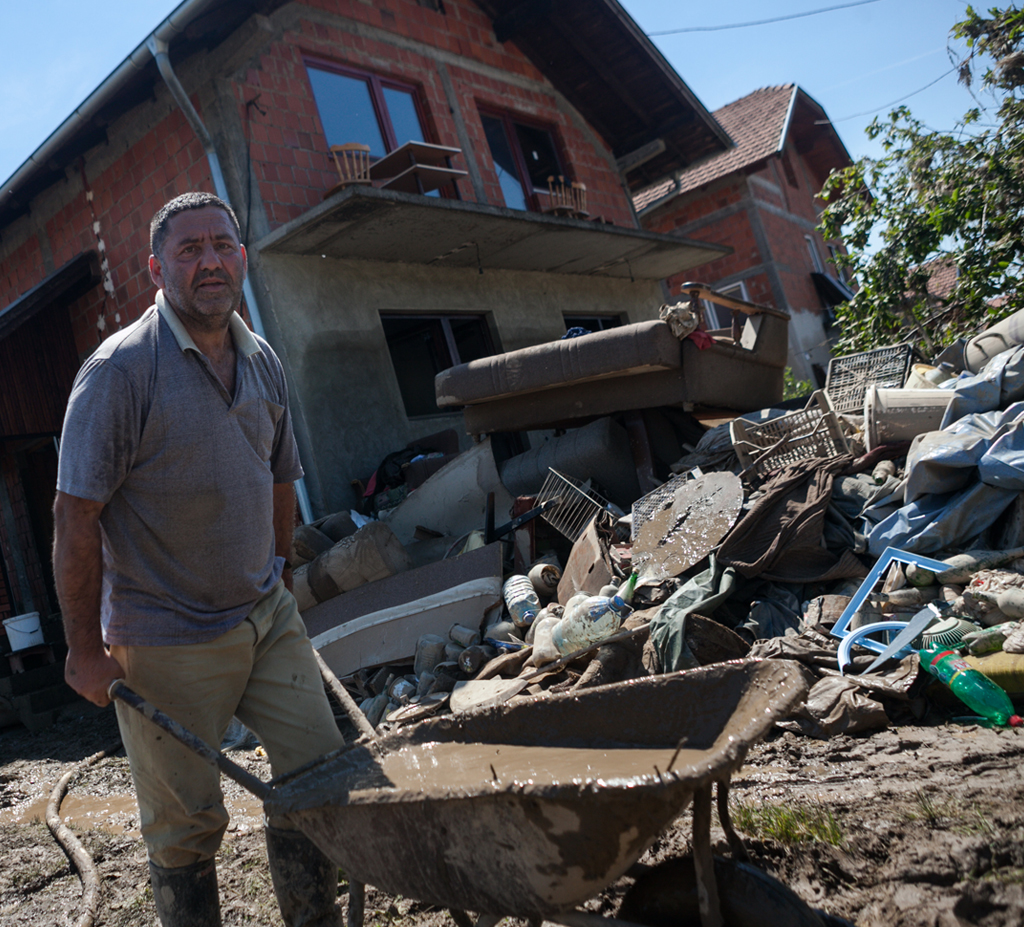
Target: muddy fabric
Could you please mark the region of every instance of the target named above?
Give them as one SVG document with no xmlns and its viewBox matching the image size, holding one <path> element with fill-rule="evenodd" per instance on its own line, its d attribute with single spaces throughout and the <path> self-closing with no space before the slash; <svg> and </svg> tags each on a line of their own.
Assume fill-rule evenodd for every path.
<svg viewBox="0 0 1024 927">
<path fill-rule="evenodd" d="M 306 632 L 291 595 L 281 582 L 252 609 L 248 617 L 217 639 L 200 645 L 145 647 L 112 646 L 111 653 L 122 665 L 128 685 L 209 744 L 219 744 L 233 715 L 254 731 L 264 746 L 276 777 L 344 744 L 334 720 Z M 219 770 L 168 736 L 147 719 L 118 700 L 116 704 L 120 731 L 127 751 L 139 804 L 141 829 L 151 861 L 170 870 L 214 857 L 229 820 L 219 783 Z M 287 821 L 270 820 L 278 827 L 291 829 Z"/>
<path fill-rule="evenodd" d="M 711 616 L 718 606 L 733 594 L 739 583 L 739 578 L 734 570 L 725 568 L 717 562 L 715 555 L 710 554 L 708 569 L 690 579 L 661 606 L 656 616 L 651 621 L 650 640 L 663 672 L 694 668 L 701 665 L 686 643 L 686 619 L 689 614 L 699 611 L 702 615 Z"/>
<path fill-rule="evenodd" d="M 950 382 L 950 388 L 954 395 L 942 421 L 943 428 L 970 413 L 983 412 L 1005 407 L 1014 402 L 1024 399 L 1024 345 L 1017 345 L 993 357 L 984 365 L 976 376 L 962 376 L 958 379 Z"/>
<path fill-rule="evenodd" d="M 888 727 L 889 720 L 881 704 L 868 696 L 862 689 L 848 679 L 837 676 L 829 676 L 818 681 L 811 689 L 806 702 L 787 719 L 777 723 L 780 728 L 802 733 L 820 739 L 826 739 L 836 734 L 849 734 Z"/>
<path fill-rule="evenodd" d="M 721 563 L 732 567 L 741 575 L 749 578 L 758 577 L 773 581 L 803 583 L 825 581 L 868 574 L 864 565 L 847 548 L 837 555 L 824 546 L 825 513 L 830 500 L 834 476 L 850 464 L 851 457 L 845 455 L 837 458 L 819 458 L 806 460 L 787 466 L 762 486 L 763 494 L 732 529 L 719 550 L 718 558 Z"/>
</svg>

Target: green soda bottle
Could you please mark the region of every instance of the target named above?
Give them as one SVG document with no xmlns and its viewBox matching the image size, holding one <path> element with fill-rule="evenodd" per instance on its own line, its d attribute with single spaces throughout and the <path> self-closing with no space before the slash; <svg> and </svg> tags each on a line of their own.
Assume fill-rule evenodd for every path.
<svg viewBox="0 0 1024 927">
<path fill-rule="evenodd" d="M 1015 727 L 1024 725 L 1024 719 L 1015 713 L 1011 700 L 1004 690 L 979 671 L 973 668 L 955 651 L 937 647 L 919 650 L 921 665 L 949 687 L 957 697 L 975 712 L 997 725 Z"/>
</svg>

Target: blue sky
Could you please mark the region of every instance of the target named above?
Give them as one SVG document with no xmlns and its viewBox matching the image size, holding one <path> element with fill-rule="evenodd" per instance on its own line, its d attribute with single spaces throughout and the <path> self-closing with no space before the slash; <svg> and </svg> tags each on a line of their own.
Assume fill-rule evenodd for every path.
<svg viewBox="0 0 1024 927">
<path fill-rule="evenodd" d="M 878 0 L 861 6 L 774 24 L 719 31 L 653 37 L 653 41 L 710 111 L 759 87 L 795 81 L 826 109 L 853 157 L 879 153 L 862 132 L 876 110 L 938 78 L 951 67 L 946 50 L 948 30 L 964 14 L 964 0 Z M 0 61 L 0 178 L 7 178 L 176 5 L 166 0 L 108 0 L 95 4 L 57 0 L 3 1 L 6 42 Z M 735 0 L 727 5 L 660 0 L 621 0 L 626 9 L 646 32 L 758 20 L 836 5 L 843 0 Z M 936 129 L 949 129 L 974 101 L 950 73 L 933 86 L 905 101 L 917 116 Z"/>
</svg>

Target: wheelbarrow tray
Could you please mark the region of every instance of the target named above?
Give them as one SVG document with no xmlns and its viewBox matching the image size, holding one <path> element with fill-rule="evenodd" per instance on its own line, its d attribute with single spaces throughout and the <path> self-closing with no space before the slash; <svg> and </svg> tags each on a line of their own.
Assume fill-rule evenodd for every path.
<svg viewBox="0 0 1024 927">
<path fill-rule="evenodd" d="M 575 694 L 536 697 L 467 714 L 430 719 L 369 743 L 357 743 L 277 782 L 265 803 L 267 814 L 284 814 L 353 879 L 428 904 L 505 916 L 538 917 L 575 907 L 624 874 L 690 801 L 695 790 L 729 778 L 741 765 L 748 749 L 807 692 L 799 665 L 781 660 L 746 660 L 597 687 Z"/>
</svg>

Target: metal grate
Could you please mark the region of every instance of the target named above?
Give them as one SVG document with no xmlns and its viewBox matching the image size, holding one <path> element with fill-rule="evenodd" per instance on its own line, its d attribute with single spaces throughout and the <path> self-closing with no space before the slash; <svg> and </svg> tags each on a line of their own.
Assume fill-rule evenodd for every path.
<svg viewBox="0 0 1024 927">
<path fill-rule="evenodd" d="M 544 482 L 537 498 L 538 505 L 556 498 L 560 502 L 540 516 L 573 543 L 579 538 L 593 519 L 598 516 L 605 516 L 610 524 L 614 521 L 608 510 L 609 503 L 584 482 L 549 468 L 549 473 Z"/>
<path fill-rule="evenodd" d="M 870 351 L 832 359 L 829 364 L 825 388 L 833 410 L 838 413 L 862 413 L 867 389 L 872 385 L 884 388 L 902 388 L 910 368 L 913 355 L 913 345 L 904 344 L 879 348 Z"/>
<path fill-rule="evenodd" d="M 804 410 L 785 415 L 760 424 L 755 424 L 740 418 L 733 421 L 730 428 L 734 449 L 744 470 L 763 476 L 768 472 L 801 460 L 814 457 L 833 457 L 849 453 L 849 448 L 838 420 L 823 391 L 815 391 Z"/>
<path fill-rule="evenodd" d="M 634 543 L 642 527 L 655 516 L 673 504 L 676 491 L 680 486 L 694 478 L 689 471 L 673 477 L 668 481 L 633 503 L 631 511 L 631 539 Z"/>
</svg>

